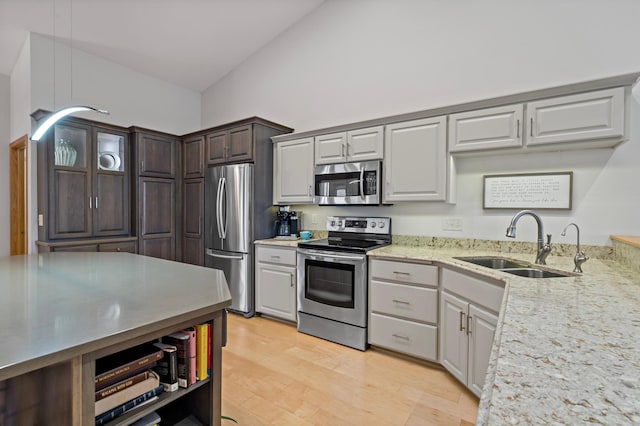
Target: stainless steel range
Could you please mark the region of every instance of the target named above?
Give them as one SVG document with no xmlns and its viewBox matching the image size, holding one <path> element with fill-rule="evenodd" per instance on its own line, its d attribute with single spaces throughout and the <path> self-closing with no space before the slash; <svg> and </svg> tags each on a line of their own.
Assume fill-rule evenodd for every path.
<svg viewBox="0 0 640 426">
<path fill-rule="evenodd" d="M 391 244 L 391 219 L 387 217 L 351 217 L 335 216 L 327 218 L 328 239 L 300 243 L 297 250 L 298 306 L 298 331 L 361 350 L 367 349 L 367 292 L 368 284 L 367 251 Z"/>
</svg>

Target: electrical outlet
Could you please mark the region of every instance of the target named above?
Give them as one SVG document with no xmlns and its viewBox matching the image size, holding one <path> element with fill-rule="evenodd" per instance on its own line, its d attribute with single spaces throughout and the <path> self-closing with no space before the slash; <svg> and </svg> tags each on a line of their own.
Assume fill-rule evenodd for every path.
<svg viewBox="0 0 640 426">
<path fill-rule="evenodd" d="M 312 221 L 311 219 L 312 225 L 318 225 L 319 223 L 319 215 L 317 214 L 312 214 Z"/>
<path fill-rule="evenodd" d="M 447 217 L 442 219 L 442 229 L 446 231 L 462 231 L 463 229 L 463 219 L 459 217 Z"/>
<path fill-rule="evenodd" d="M 43 214 L 38 214 L 38 226 L 44 226 L 44 223 Z"/>
</svg>

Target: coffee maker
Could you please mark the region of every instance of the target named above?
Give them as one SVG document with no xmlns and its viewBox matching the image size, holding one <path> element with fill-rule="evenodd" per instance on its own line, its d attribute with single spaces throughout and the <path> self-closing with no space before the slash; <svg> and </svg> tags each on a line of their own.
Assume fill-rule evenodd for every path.
<svg viewBox="0 0 640 426">
<path fill-rule="evenodd" d="M 277 238 L 290 238 L 292 239 L 297 238 L 298 230 L 298 221 L 297 212 L 293 211 L 286 210 L 282 208 L 276 212 L 276 219 L 274 225 L 274 231 Z"/>
</svg>

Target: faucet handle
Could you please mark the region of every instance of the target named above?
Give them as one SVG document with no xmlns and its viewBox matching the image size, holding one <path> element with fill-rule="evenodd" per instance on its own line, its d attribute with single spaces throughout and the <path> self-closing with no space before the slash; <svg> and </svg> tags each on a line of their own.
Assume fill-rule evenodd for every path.
<svg viewBox="0 0 640 426">
<path fill-rule="evenodd" d="M 550 246 L 551 244 L 551 242 L 552 234 L 546 234 L 547 240 L 546 244 Z"/>
</svg>

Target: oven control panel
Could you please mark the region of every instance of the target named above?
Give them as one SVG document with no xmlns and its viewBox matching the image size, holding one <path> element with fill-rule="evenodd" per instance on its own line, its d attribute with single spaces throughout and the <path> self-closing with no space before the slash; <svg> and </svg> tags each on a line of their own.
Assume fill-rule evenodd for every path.
<svg viewBox="0 0 640 426">
<path fill-rule="evenodd" d="M 389 234 L 391 218 L 387 217 L 356 217 L 334 216 L 328 216 L 326 226 L 327 231 L 329 231 L 363 233 L 378 234 Z"/>
</svg>

